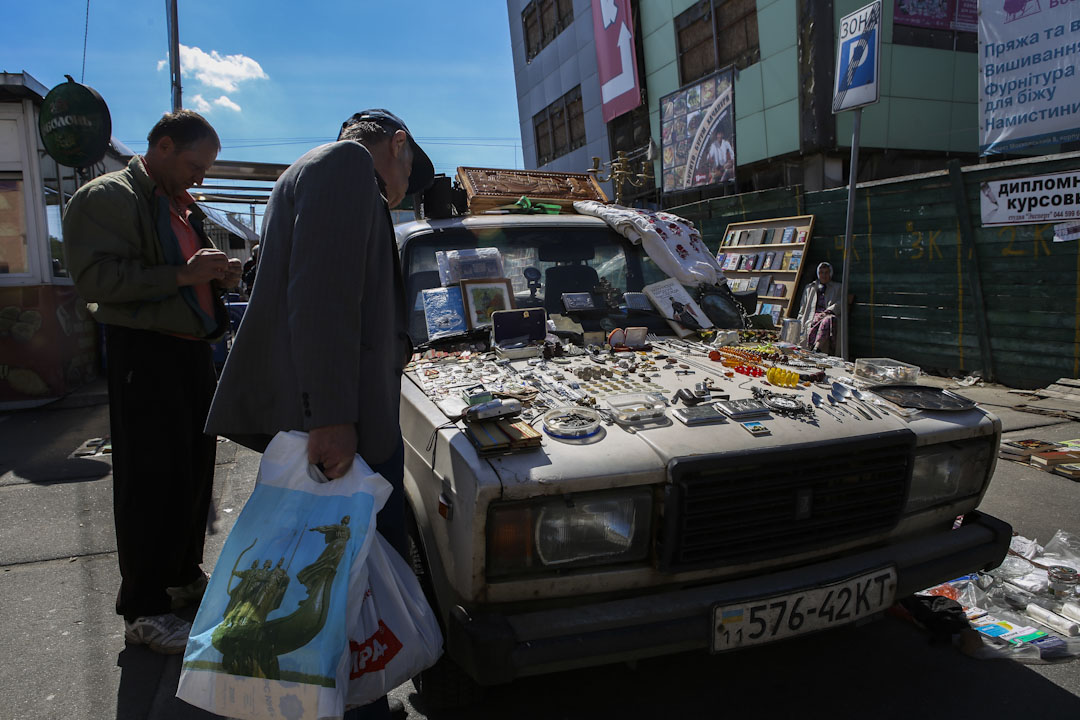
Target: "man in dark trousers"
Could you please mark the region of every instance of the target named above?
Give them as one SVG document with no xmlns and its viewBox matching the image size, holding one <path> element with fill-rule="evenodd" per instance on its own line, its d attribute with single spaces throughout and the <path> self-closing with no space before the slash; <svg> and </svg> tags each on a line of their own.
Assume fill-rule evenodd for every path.
<svg viewBox="0 0 1080 720">
<path fill-rule="evenodd" d="M 357 454 L 393 485 L 393 492 L 376 519 L 379 532 L 405 555 L 403 448 L 399 424 L 400 377 L 413 349 L 408 333 L 403 281 L 390 211 L 408 195 L 425 190 L 434 179 L 433 166 L 400 119 L 383 109 L 357 113 L 343 124 L 338 141 L 312 149 L 282 174 L 272 191 L 264 219 L 256 285 L 229 357 L 207 421 L 207 432 L 224 435 L 261 452 L 279 430 L 300 430 L 308 433 L 308 460 L 332 480 L 345 475 Z M 388 715 L 386 698 L 364 708 L 366 718 Z"/>
<path fill-rule="evenodd" d="M 219 138 L 210 124 L 196 113 L 184 110 L 164 115 L 149 133 L 147 154 L 134 157 L 124 170 L 104 175 L 84 185 L 72 198 L 63 221 L 65 248 L 74 284 L 95 318 L 105 326 L 113 458 L 114 511 L 121 582 L 116 607 L 125 620 L 125 641 L 163 653 L 183 653 L 191 625 L 172 612 L 199 600 L 207 582 L 200 567 L 214 471 L 216 441 L 202 431 L 215 383 L 210 342 L 223 334 L 229 323 L 219 291 L 237 285 L 242 265 L 214 248 L 202 229 L 203 215 L 186 190 L 201 183 L 220 150 Z"/>
</svg>

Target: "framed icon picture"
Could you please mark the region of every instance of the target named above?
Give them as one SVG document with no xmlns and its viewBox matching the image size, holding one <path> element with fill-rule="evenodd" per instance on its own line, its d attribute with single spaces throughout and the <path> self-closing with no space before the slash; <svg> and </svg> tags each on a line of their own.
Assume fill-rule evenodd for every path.
<svg viewBox="0 0 1080 720">
<path fill-rule="evenodd" d="M 493 312 L 514 309 L 513 295 L 511 281 L 506 278 L 489 278 L 483 279 L 461 280 L 460 285 L 467 318 L 470 329 L 490 326 L 492 322 L 491 317 Z"/>
</svg>

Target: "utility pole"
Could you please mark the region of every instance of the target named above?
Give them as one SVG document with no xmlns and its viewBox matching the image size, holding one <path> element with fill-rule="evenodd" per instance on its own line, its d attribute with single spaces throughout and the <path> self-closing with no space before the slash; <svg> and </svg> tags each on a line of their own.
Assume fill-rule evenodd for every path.
<svg viewBox="0 0 1080 720">
<path fill-rule="evenodd" d="M 177 0 L 165 0 L 167 17 L 171 84 L 172 110 L 176 112 L 182 108 L 182 95 L 178 32 L 178 23 Z"/>
</svg>

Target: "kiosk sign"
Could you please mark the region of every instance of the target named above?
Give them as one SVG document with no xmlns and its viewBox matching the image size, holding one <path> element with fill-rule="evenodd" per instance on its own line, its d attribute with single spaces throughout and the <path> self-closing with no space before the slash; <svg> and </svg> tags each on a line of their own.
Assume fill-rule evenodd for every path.
<svg viewBox="0 0 1080 720">
<path fill-rule="evenodd" d="M 39 115 L 39 133 L 46 151 L 52 158 L 62 165 L 75 168 L 84 168 L 99 162 L 104 156 L 111 138 L 111 118 L 107 105 L 100 95 L 90 87 L 77 83 L 69 76 L 68 81 L 53 88 L 44 98 Z"/>
<path fill-rule="evenodd" d="M 881 1 L 877 1 L 841 18 L 838 40 L 838 49 L 834 91 L 833 108 L 834 113 L 852 109 L 879 102 L 879 78 Z"/>
</svg>

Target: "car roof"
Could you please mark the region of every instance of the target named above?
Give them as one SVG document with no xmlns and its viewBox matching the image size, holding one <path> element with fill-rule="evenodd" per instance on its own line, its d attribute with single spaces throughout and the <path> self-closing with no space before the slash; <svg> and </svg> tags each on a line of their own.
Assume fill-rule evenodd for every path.
<svg viewBox="0 0 1080 720">
<path fill-rule="evenodd" d="M 418 235 L 455 229 L 568 227 L 581 228 L 604 228 L 608 225 L 599 218 L 572 213 L 554 215 L 492 214 L 467 215 L 442 219 L 428 219 L 403 223 L 394 226 L 399 245 Z"/>
</svg>

